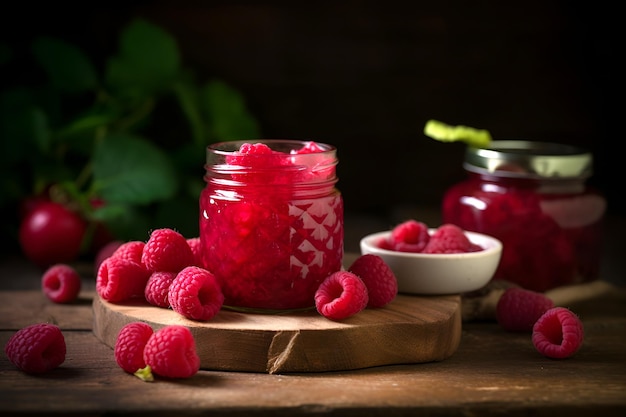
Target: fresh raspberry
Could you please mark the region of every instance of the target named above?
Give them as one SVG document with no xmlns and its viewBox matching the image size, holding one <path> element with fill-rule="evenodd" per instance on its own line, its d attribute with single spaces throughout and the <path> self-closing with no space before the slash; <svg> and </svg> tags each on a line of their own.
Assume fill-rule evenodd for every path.
<svg viewBox="0 0 626 417">
<path fill-rule="evenodd" d="M 151 274 L 141 265 L 132 261 L 112 256 L 104 261 L 98 270 L 96 281 L 96 292 L 105 300 L 111 302 L 118 302 L 137 297 L 144 297 L 146 284 Z"/>
<path fill-rule="evenodd" d="M 461 228 L 452 224 L 443 224 L 434 232 L 425 248 L 424 247 L 423 253 L 439 254 L 462 253 L 479 251 L 483 249 L 479 245 L 472 243 Z"/>
<path fill-rule="evenodd" d="M 537 321 L 533 327 L 532 340 L 534 346 L 540 353 L 549 358 L 560 359 L 566 358 L 573 355 L 581 347 L 584 337 L 584 329 L 581 320 L 572 312 L 568 309 L 563 307 L 554 307 L 545 312 Z"/>
<path fill-rule="evenodd" d="M 426 246 L 430 239 L 428 227 L 425 223 L 414 220 L 408 220 L 392 228 L 389 240 L 392 250 L 404 252 L 422 252 Z"/>
<path fill-rule="evenodd" d="M 193 254 L 195 262 L 194 262 L 193 266 L 197 266 L 201 267 L 202 265 L 202 246 L 201 241 L 199 237 L 194 237 L 196 238 L 189 238 L 188 237 L 187 242 Z"/>
<path fill-rule="evenodd" d="M 397 280 L 394 273 L 384 260 L 380 256 L 373 254 L 367 254 L 359 256 L 347 270 L 358 276 L 364 283 L 368 292 L 368 302 L 367 306 L 373 308 L 379 308 L 384 306 L 390 302 L 396 297 L 398 290 Z"/>
<path fill-rule="evenodd" d="M 133 322 L 123 326 L 118 335 L 114 348 L 114 353 L 117 364 L 125 371 L 129 373 L 134 373 L 146 367 L 143 353 L 148 340 L 154 332 L 151 326 L 143 322 Z"/>
<path fill-rule="evenodd" d="M 31 325 L 16 332 L 8 341 L 4 349 L 6 355 L 13 364 L 23 371 L 30 374 L 38 374 L 46 372 L 58 367 L 65 361 L 66 351 L 66 344 L 64 336 L 58 326 L 46 323 L 40 323 Z"/>
<path fill-rule="evenodd" d="M 394 250 L 392 243 L 390 238 L 382 237 L 384 238 L 377 239 L 379 240 L 375 242 L 375 246 L 376 246 L 381 249 L 390 250 Z"/>
<path fill-rule="evenodd" d="M 508 287 L 501 296 L 496 306 L 496 318 L 498 322 L 503 329 L 508 331 L 525 332 L 531 332 L 536 321 L 548 310 L 554 306 L 553 301 L 542 293 L 537 292 L 517 287 Z"/>
<path fill-rule="evenodd" d="M 148 340 L 143 352 L 144 361 L 151 369 L 156 374 L 168 378 L 187 378 L 196 374 L 200 367 L 200 359 L 197 353 L 195 340 L 190 330 L 186 327 L 179 325 L 170 325 L 157 330 Z"/>
<path fill-rule="evenodd" d="M 56 303 L 68 303 L 76 300 L 80 291 L 82 283 L 80 276 L 74 268 L 66 264 L 57 264 L 48 268 L 44 273 L 42 277 L 42 289 L 45 295 L 52 301 Z"/>
<path fill-rule="evenodd" d="M 154 272 L 159 271 L 178 272 L 186 267 L 194 264 L 194 255 L 184 236 L 172 229 L 166 228 L 154 230 L 151 234 L 143 249 L 142 258 L 143 263 L 149 271 Z"/>
<path fill-rule="evenodd" d="M 223 305 L 224 297 L 220 286 L 217 280 L 213 274 L 205 269 L 193 266 L 189 266 L 180 271 L 170 286 L 168 295 L 170 304 L 173 310 L 189 319 L 203 321 L 209 320 L 217 314 Z"/>
<path fill-rule="evenodd" d="M 145 242 L 141 241 L 130 241 L 123 243 L 113 252 L 111 256 L 132 261 L 138 264 L 143 265 L 142 258 L 143 251 L 145 246 Z"/>
<path fill-rule="evenodd" d="M 317 311 L 328 319 L 335 320 L 341 320 L 349 317 L 361 311 L 367 306 L 368 300 L 368 291 L 363 281 L 353 273 L 348 271 L 338 271 L 328 276 L 322 283 L 315 294 L 315 303 Z"/>
<path fill-rule="evenodd" d="M 170 306 L 168 294 L 170 286 L 178 273 L 173 272 L 153 272 L 150 276 L 145 287 L 144 294 L 147 301 L 152 305 L 164 308 L 169 308 Z"/>
</svg>

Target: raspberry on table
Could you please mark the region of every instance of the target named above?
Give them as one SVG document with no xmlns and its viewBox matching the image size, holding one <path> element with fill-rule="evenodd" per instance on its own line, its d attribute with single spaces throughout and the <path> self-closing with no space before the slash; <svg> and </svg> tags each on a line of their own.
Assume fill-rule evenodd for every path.
<svg viewBox="0 0 626 417">
<path fill-rule="evenodd" d="M 66 264 L 56 264 L 49 267 L 42 276 L 42 289 L 45 295 L 52 301 L 56 303 L 69 303 L 75 301 L 79 295 L 82 283 L 80 276 L 74 267 Z"/>
<path fill-rule="evenodd" d="M 154 332 L 151 326 L 143 322 L 133 322 L 123 326 L 118 335 L 114 348 L 114 354 L 116 362 L 125 372 L 134 373 L 141 369 L 145 368 L 146 364 L 143 355 L 144 349 L 148 340 Z"/>
<path fill-rule="evenodd" d="M 472 243 L 461 228 L 453 224 L 446 224 L 439 226 L 431 236 L 429 241 L 422 253 L 441 254 L 462 253 L 479 251 L 483 249 L 479 245 Z"/>
<path fill-rule="evenodd" d="M 389 243 L 392 249 L 392 250 L 404 252 L 422 252 L 426 246 L 430 239 L 428 227 L 425 223 L 411 219 L 397 225 L 393 228 L 389 237 Z"/>
<path fill-rule="evenodd" d="M 364 283 L 358 276 L 351 272 L 347 271 L 338 271 L 328 276 L 321 284 L 315 294 L 315 303 L 317 311 L 326 318 L 333 320 L 343 320 L 363 310 L 368 305 L 368 291 Z"/>
<path fill-rule="evenodd" d="M 151 335 L 146 344 L 143 351 L 144 361 L 151 369 L 156 374 L 168 378 L 188 378 L 197 373 L 200 367 L 200 359 L 197 353 L 195 340 L 190 330 L 186 327 L 179 325 L 168 325 L 158 330 Z"/>
<path fill-rule="evenodd" d="M 170 306 L 168 294 L 170 287 L 177 274 L 174 272 L 153 272 L 150 276 L 146 284 L 144 294 L 147 301 L 152 305 L 164 308 L 169 308 Z"/>
<path fill-rule="evenodd" d="M 186 267 L 194 264 L 194 256 L 190 247 L 186 239 L 183 235 L 172 229 L 167 228 L 153 230 L 144 246 L 141 260 L 148 270 L 152 272 L 161 271 L 174 272 L 178 272 Z"/>
<path fill-rule="evenodd" d="M 58 326 L 46 323 L 38 323 L 21 329 L 11 336 L 4 348 L 5 354 L 12 363 L 21 370 L 30 374 L 39 374 L 47 372 L 58 367 L 65 361 L 66 351 L 66 344 L 64 336 Z"/>
<path fill-rule="evenodd" d="M 168 294 L 169 303 L 173 310 L 189 319 L 201 321 L 207 321 L 214 317 L 220 310 L 224 301 L 224 296 L 220 286 L 215 276 L 207 270 L 196 266 L 188 266 L 178 273 L 170 286 Z"/>
<path fill-rule="evenodd" d="M 538 319 L 548 310 L 554 307 L 553 301 L 544 294 L 518 287 L 510 287 L 505 290 L 499 299 L 496 306 L 496 317 L 497 321 L 504 330 L 518 332 L 531 332 Z"/>
<path fill-rule="evenodd" d="M 146 270 L 143 266 L 133 261 L 113 256 L 102 262 L 98 271 L 96 279 L 96 290 L 99 296 L 105 300 L 111 302 L 118 302 L 137 297 L 144 297 L 145 289 L 146 284 L 150 276 L 150 272 Z"/>
<path fill-rule="evenodd" d="M 561 359 L 569 357 L 578 351 L 583 342 L 584 336 L 584 331 L 583 324 L 576 314 L 564 307 L 553 307 L 547 311 L 538 319 L 533 328 L 532 341 L 537 351 L 547 357 L 555 359 Z"/>
<path fill-rule="evenodd" d="M 359 256 L 347 270 L 358 276 L 364 283 L 368 292 L 368 302 L 367 307 L 374 308 L 379 308 L 385 306 L 395 298 L 398 292 L 397 280 L 394 273 L 384 260 L 380 256 L 373 254 L 367 254 Z"/>
</svg>

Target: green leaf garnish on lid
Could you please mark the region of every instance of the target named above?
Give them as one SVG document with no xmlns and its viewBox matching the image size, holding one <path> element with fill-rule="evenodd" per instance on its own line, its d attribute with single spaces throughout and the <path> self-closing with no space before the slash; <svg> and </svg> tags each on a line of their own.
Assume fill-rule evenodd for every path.
<svg viewBox="0 0 626 417">
<path fill-rule="evenodd" d="M 424 128 L 424 134 L 429 137 L 442 142 L 455 142 L 459 141 L 464 142 L 472 147 L 481 148 L 487 147 L 490 143 L 492 139 L 491 135 L 488 130 L 474 128 L 462 125 L 452 126 L 436 120 L 431 119 L 426 124 Z"/>
</svg>

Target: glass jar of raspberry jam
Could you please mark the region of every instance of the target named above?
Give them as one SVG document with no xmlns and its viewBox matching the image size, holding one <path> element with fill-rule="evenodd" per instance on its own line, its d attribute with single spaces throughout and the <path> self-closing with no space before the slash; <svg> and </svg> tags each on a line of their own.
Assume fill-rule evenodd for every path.
<svg viewBox="0 0 626 417">
<path fill-rule="evenodd" d="M 200 234 L 204 267 L 213 273 L 221 284 L 225 297 L 224 306 L 238 309 L 275 310 L 304 309 L 314 307 L 314 295 L 321 282 L 330 274 L 341 269 L 343 253 L 343 199 L 337 188 L 336 166 L 338 162 L 335 147 L 322 143 L 288 140 L 262 140 L 254 142 L 234 141 L 215 144 L 207 148 L 206 185 L 200 197 Z"/>
<path fill-rule="evenodd" d="M 451 187 L 444 195 L 442 206 L 442 221 L 453 223 L 467 230 L 489 234 L 501 240 L 503 244 L 502 257 L 494 278 L 510 281 L 528 289 L 542 292 L 555 287 L 594 280 L 599 277 L 602 242 L 602 222 L 607 202 L 600 193 L 586 185 L 586 179 L 592 175 L 592 155 L 586 150 L 576 147 L 553 143 L 511 140 L 513 141 L 493 141 L 488 148 L 467 147 L 464 166 L 468 175 L 467 179 Z"/>
</svg>

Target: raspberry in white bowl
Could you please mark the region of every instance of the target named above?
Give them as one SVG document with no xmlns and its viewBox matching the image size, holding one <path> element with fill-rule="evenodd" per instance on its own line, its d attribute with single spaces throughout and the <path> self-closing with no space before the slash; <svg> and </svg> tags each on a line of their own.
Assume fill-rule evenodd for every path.
<svg viewBox="0 0 626 417">
<path fill-rule="evenodd" d="M 499 263 L 502 251 L 502 243 L 497 239 L 488 235 L 461 230 L 452 225 L 443 225 L 438 228 L 427 228 L 427 236 L 416 234 L 424 241 L 413 246 L 421 249 L 412 251 L 394 241 L 391 235 L 407 237 L 404 233 L 399 232 L 398 226 L 392 230 L 375 233 L 363 237 L 360 242 L 361 254 L 377 254 L 387 263 L 396 275 L 399 293 L 432 295 L 457 294 L 474 291 L 481 288 L 491 280 Z"/>
</svg>

